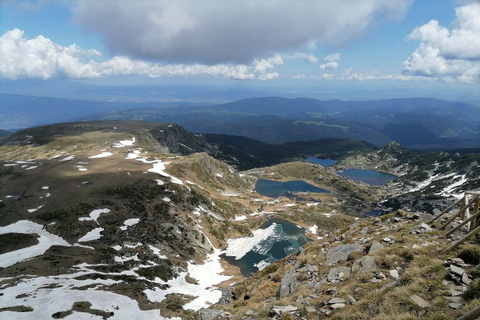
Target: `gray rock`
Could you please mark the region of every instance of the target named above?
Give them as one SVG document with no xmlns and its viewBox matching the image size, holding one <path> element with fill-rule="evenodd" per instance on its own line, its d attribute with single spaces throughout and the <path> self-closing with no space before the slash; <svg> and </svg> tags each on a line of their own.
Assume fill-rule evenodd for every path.
<svg viewBox="0 0 480 320">
<path fill-rule="evenodd" d="M 369 227 L 365 227 L 363 228 L 362 228 L 360 232 L 362 235 L 366 235 L 369 229 Z"/>
<path fill-rule="evenodd" d="M 329 304 L 344 303 L 345 303 L 345 299 L 339 298 L 333 298 L 329 300 L 328 303 Z"/>
<path fill-rule="evenodd" d="M 305 308 L 307 313 L 316 313 L 316 309 L 314 307 L 308 306 Z"/>
<path fill-rule="evenodd" d="M 335 309 L 344 308 L 346 305 L 343 303 L 338 303 L 330 305 L 330 308 Z"/>
<path fill-rule="evenodd" d="M 450 301 L 451 302 L 460 304 L 464 304 L 465 302 L 461 297 L 457 296 L 458 297 L 445 297 L 445 299 Z"/>
<path fill-rule="evenodd" d="M 383 245 L 378 242 L 373 242 L 369 250 L 368 254 L 371 254 L 383 248 Z"/>
<path fill-rule="evenodd" d="M 456 274 L 459 276 L 462 276 L 464 272 L 464 270 L 463 269 L 458 267 L 454 265 L 450 265 L 449 270 L 451 273 Z"/>
<path fill-rule="evenodd" d="M 280 316 L 285 313 L 292 313 L 298 310 L 298 308 L 294 306 L 290 305 L 288 306 L 273 306 L 273 307 L 270 312 L 271 315 L 274 316 Z"/>
<path fill-rule="evenodd" d="M 229 288 L 224 290 L 223 289 L 221 297 L 218 302 L 218 304 L 223 305 L 224 305 L 228 304 L 234 300 L 234 296 L 232 290 Z"/>
<path fill-rule="evenodd" d="M 469 276 L 465 271 L 462 275 L 462 282 L 467 285 L 469 285 L 474 281 L 472 280 L 471 280 Z"/>
<path fill-rule="evenodd" d="M 291 269 L 286 272 L 285 273 L 281 282 L 279 290 L 277 294 L 277 298 L 280 299 L 284 297 L 290 296 L 296 289 L 298 285 L 297 278 L 297 274 L 295 270 Z"/>
<path fill-rule="evenodd" d="M 363 248 L 360 244 L 355 243 L 353 244 L 342 244 L 329 250 L 328 251 L 326 256 L 327 262 L 327 264 L 332 265 L 334 265 L 343 260 L 347 260 L 349 255 L 354 252 L 360 252 L 364 249 Z"/>
<path fill-rule="evenodd" d="M 456 303 L 449 303 L 449 306 L 453 309 L 458 309 L 462 307 L 462 304 Z"/>
<path fill-rule="evenodd" d="M 357 304 L 357 300 L 351 295 L 348 295 L 349 300 L 351 305 L 355 305 Z"/>
<path fill-rule="evenodd" d="M 371 256 L 365 256 L 361 258 L 360 263 L 361 264 L 360 271 L 372 271 L 378 269 L 378 267 L 375 261 L 375 257 Z"/>
<path fill-rule="evenodd" d="M 414 295 L 410 296 L 410 298 L 416 305 L 422 308 L 426 308 L 430 307 L 430 303 L 423 299 L 417 295 Z"/>
<path fill-rule="evenodd" d="M 398 280 L 399 276 L 399 274 L 397 270 L 390 270 L 389 272 L 390 276 L 396 280 Z"/>
<path fill-rule="evenodd" d="M 420 228 L 425 229 L 426 232 L 428 232 L 432 231 L 432 228 L 428 225 L 425 223 L 421 223 Z"/>
<path fill-rule="evenodd" d="M 453 289 L 451 289 L 449 290 L 452 296 L 454 297 L 459 296 L 463 294 L 464 293 Z"/>
<path fill-rule="evenodd" d="M 206 309 L 202 308 L 197 312 L 199 320 L 213 320 L 219 315 L 224 312 L 223 310 L 211 309 Z"/>
<path fill-rule="evenodd" d="M 342 281 L 347 279 L 351 277 L 351 268 L 349 267 L 336 267 L 338 268 L 334 268 L 330 269 L 327 279 L 330 282 L 335 282 L 335 280 Z"/>
</svg>

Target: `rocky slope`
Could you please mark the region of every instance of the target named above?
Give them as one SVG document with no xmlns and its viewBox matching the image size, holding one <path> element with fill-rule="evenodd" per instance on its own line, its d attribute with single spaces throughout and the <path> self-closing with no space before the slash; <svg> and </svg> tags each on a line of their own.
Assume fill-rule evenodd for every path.
<svg viewBox="0 0 480 320">
<path fill-rule="evenodd" d="M 400 211 L 395 214 L 358 221 L 348 227 L 337 230 L 331 236 L 310 243 L 295 253 L 269 266 L 248 279 L 225 290 L 219 303 L 207 309 L 202 309 L 194 315 L 196 319 L 411 319 L 453 319 L 480 305 L 480 275 L 478 271 L 480 260 L 480 250 L 477 244 L 467 244 L 453 251 L 445 253 L 440 252 L 449 244 L 449 239 L 441 238 L 441 232 L 434 230 L 424 222 L 431 216 Z"/>
<path fill-rule="evenodd" d="M 435 251 L 448 243 L 420 224 L 421 217 L 406 214 L 374 220 L 354 218 L 382 199 L 389 187 L 375 187 L 338 176 L 334 169 L 303 162 L 293 162 L 241 172 L 214 157 L 220 152 L 216 145 L 175 125 L 158 123 L 109 121 L 64 124 L 23 130 L 1 141 L 0 149 L 0 316 L 12 319 L 87 317 L 164 319 L 170 317 L 188 318 L 193 317 L 267 318 L 271 312 L 282 317 L 321 317 L 338 307 L 332 316 L 347 319 L 353 311 L 385 319 L 389 317 L 388 305 L 393 298 L 369 304 L 377 298 L 375 291 L 386 283 L 378 272 L 389 278 L 390 271 L 399 273 L 398 290 L 392 297 L 416 295 L 447 314 L 455 315 L 436 294 L 448 295 L 448 290 L 437 283 L 442 274 L 438 265 L 431 270 L 426 266 L 446 258 Z M 239 267 L 226 263 L 224 254 L 259 247 L 262 240 L 279 238 L 270 227 L 262 229 L 263 224 L 274 218 L 283 219 L 302 229 L 312 241 L 298 252 L 276 263 L 259 267 L 260 271 L 248 279 L 241 275 Z M 255 191 L 257 179 L 280 181 L 302 180 L 329 193 L 298 192 L 286 197 L 269 198 Z M 392 157 L 394 151 L 376 151 L 376 161 L 390 157 L 392 170 L 402 165 L 400 156 Z M 401 317 L 418 316 L 433 317 L 433 307 L 424 311 L 411 308 Z M 355 300 L 365 309 L 347 311 L 347 302 Z M 414 278 L 417 273 L 433 273 L 426 283 Z M 292 305 L 287 312 L 281 308 L 272 309 L 274 305 Z M 224 305 L 205 309 L 220 300 Z M 371 248 L 380 246 L 385 247 L 374 254 Z M 432 280 L 432 292 L 424 292 Z M 400 309 L 397 305 L 390 314 L 397 314 Z M 331 301 L 333 291 L 339 300 Z M 402 283 L 400 278 L 406 275 L 410 277 Z M 475 278 L 475 271 L 467 271 Z M 413 167 L 409 161 L 406 170 Z"/>
<path fill-rule="evenodd" d="M 377 170 L 393 174 L 398 177 L 387 186 L 388 191 L 382 202 L 384 209 L 395 210 L 403 208 L 432 213 L 435 207 L 447 205 L 462 196 L 464 191 L 473 190 L 480 188 L 480 154 L 476 153 L 462 154 L 452 154 L 444 152 L 430 152 L 419 154 L 407 150 L 397 143 L 392 143 L 382 149 L 343 159 L 334 168 L 353 168 Z"/>
</svg>

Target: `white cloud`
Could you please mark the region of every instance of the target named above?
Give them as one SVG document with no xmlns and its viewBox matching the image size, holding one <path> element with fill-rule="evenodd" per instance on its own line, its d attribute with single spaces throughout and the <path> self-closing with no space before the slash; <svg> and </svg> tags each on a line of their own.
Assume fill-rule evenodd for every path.
<svg viewBox="0 0 480 320">
<path fill-rule="evenodd" d="M 476 3 L 456 8 L 456 19 L 452 24 L 453 27 L 450 30 L 439 25 L 438 21 L 433 20 L 426 24 L 416 28 L 407 38 L 421 41 L 420 45 L 404 63 L 403 73 L 406 75 L 415 75 L 436 78 L 447 81 L 457 80 L 466 82 L 479 81 L 480 75 L 480 4 Z"/>
<path fill-rule="evenodd" d="M 282 56 L 277 54 L 265 59 L 256 60 L 250 65 L 239 64 L 235 65 L 227 64 L 206 65 L 202 64 L 166 64 L 154 63 L 141 60 L 134 60 L 124 56 L 117 56 L 99 63 L 89 57 L 101 55 L 97 50 L 85 50 L 76 45 L 65 47 L 61 46 L 42 36 L 31 39 L 24 38 L 24 32 L 18 29 L 14 29 L 0 36 L 0 76 L 11 79 L 28 78 L 40 78 L 47 79 L 55 77 L 80 78 L 94 78 L 121 75 L 141 75 L 153 78 L 164 76 L 202 75 L 238 79 L 251 79 L 268 80 L 278 78 L 279 74 L 275 72 L 266 72 L 284 63 Z"/>
<path fill-rule="evenodd" d="M 73 21 L 87 31 L 101 36 L 112 54 L 118 54 L 143 59 L 160 59 L 165 61 L 214 64 L 221 63 L 250 63 L 253 59 L 280 51 L 318 44 L 336 46 L 359 37 L 372 25 L 378 25 L 384 21 L 402 19 L 413 0 L 323 0 L 301 1 L 277 0 L 232 0 L 224 1 L 212 0 L 152 1 L 106 0 L 99 1 L 85 0 L 76 0 L 73 10 Z"/>
<path fill-rule="evenodd" d="M 295 75 L 291 77 L 294 79 L 300 79 L 319 80 L 332 80 L 335 78 L 335 74 L 330 74 L 326 73 L 319 76 L 307 76 L 303 74 Z"/>
<path fill-rule="evenodd" d="M 372 70 L 367 73 L 355 72 L 352 68 L 348 68 L 343 71 L 340 79 L 345 80 L 367 81 L 372 80 L 383 80 L 406 81 L 431 81 L 434 79 L 427 77 L 423 76 L 419 76 L 399 74 L 381 74 L 376 70 Z"/>
<path fill-rule="evenodd" d="M 338 62 L 334 61 L 330 61 L 332 62 L 327 62 L 329 63 L 319 65 L 319 69 L 323 70 L 326 69 L 335 69 L 339 67 L 339 66 Z"/>
<path fill-rule="evenodd" d="M 342 58 L 341 57 L 340 53 L 337 53 L 329 55 L 324 58 L 324 61 L 332 62 L 333 61 L 338 61 Z"/>
<path fill-rule="evenodd" d="M 319 65 L 319 69 L 321 70 L 330 69 L 335 69 L 339 67 L 339 63 L 338 62 L 341 58 L 341 57 L 340 53 L 336 53 L 327 56 L 323 59 L 328 63 L 326 63 Z"/>
<path fill-rule="evenodd" d="M 305 53 L 297 52 L 290 55 L 284 55 L 283 57 L 287 59 L 303 59 L 311 63 L 318 63 L 318 59 L 314 54 L 310 53 Z"/>
<path fill-rule="evenodd" d="M 267 59 L 254 60 L 253 64 L 255 67 L 255 71 L 261 73 L 261 74 L 265 73 L 267 69 L 272 69 L 276 65 L 283 65 L 284 63 L 283 57 L 275 53 L 275 55 Z"/>
</svg>

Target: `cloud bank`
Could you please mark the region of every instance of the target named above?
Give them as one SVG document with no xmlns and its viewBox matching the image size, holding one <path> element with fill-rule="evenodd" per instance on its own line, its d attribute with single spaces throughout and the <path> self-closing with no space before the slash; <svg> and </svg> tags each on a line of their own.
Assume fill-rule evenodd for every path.
<svg viewBox="0 0 480 320">
<path fill-rule="evenodd" d="M 235 63 L 248 64 L 256 58 L 289 49 L 295 49 L 313 43 L 332 45 L 340 45 L 351 39 L 362 35 L 373 22 L 402 19 L 413 0 L 323 0 L 301 1 L 277 0 L 236 0 L 220 1 L 216 0 L 150 1 L 110 0 L 95 1 L 87 0 L 77 0 L 73 9 L 73 21 L 85 30 L 102 36 L 112 54 L 126 55 L 133 58 L 150 60 L 157 59 L 170 62 L 214 64 L 223 63 Z"/>
<path fill-rule="evenodd" d="M 475 3 L 456 8 L 456 20 L 454 21 L 450 30 L 439 25 L 438 21 L 434 20 L 413 30 L 408 39 L 417 40 L 421 42 L 419 46 L 403 64 L 404 65 L 403 74 L 407 75 L 420 76 L 439 78 L 443 80 L 458 80 L 466 82 L 472 82 L 480 80 L 480 3 Z"/>
<path fill-rule="evenodd" d="M 89 58 L 102 54 L 95 50 L 85 50 L 76 45 L 65 47 L 59 45 L 41 35 L 31 39 L 25 38 L 22 30 L 14 29 L 7 32 L 0 37 L 0 76 L 10 79 L 33 78 L 49 79 L 55 77 L 80 78 L 95 78 L 119 75 L 141 75 L 153 78 L 171 75 L 179 76 L 190 75 L 206 75 L 210 76 L 237 79 L 250 79 L 269 80 L 279 77 L 278 72 L 268 72 L 277 65 L 283 64 L 284 60 L 279 54 L 266 59 L 255 60 L 249 65 L 240 64 L 236 65 L 218 64 L 214 65 L 194 64 L 189 65 L 181 64 L 163 64 L 131 59 L 124 56 L 117 56 L 103 62 L 97 62 Z"/>
</svg>

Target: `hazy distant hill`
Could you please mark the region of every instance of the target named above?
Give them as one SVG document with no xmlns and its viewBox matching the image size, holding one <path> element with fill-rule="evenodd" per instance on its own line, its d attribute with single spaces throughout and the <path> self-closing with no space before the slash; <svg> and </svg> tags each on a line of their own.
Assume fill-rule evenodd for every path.
<svg viewBox="0 0 480 320">
<path fill-rule="evenodd" d="M 175 123 L 185 127 L 188 131 L 209 134 L 222 134 L 242 136 L 267 142 L 280 144 L 295 141 L 309 141 L 334 138 L 363 140 L 376 146 L 383 146 L 392 141 L 398 141 L 407 148 L 419 150 L 448 150 L 462 148 L 477 148 L 480 144 L 480 109 L 466 103 L 453 102 L 427 98 L 416 98 L 361 101 L 320 100 L 305 98 L 290 99 L 277 97 L 251 98 L 223 104 L 202 106 L 183 103 L 118 103 L 42 98 L 4 94 L 0 96 L 2 108 L 0 116 L 0 128 L 9 129 L 59 122 L 86 120 L 140 120 Z"/>
<path fill-rule="evenodd" d="M 179 103 L 128 103 L 76 100 L 29 96 L 10 94 L 0 94 L 0 128 L 5 130 L 26 128 L 40 125 L 71 121 L 94 114 L 110 111 L 117 111 L 143 107 L 153 107 L 160 108 L 175 105 Z"/>
<path fill-rule="evenodd" d="M 4 130 L 1 130 L 0 128 L 0 137 L 3 137 L 11 135 L 12 133 L 8 131 Z"/>
</svg>

